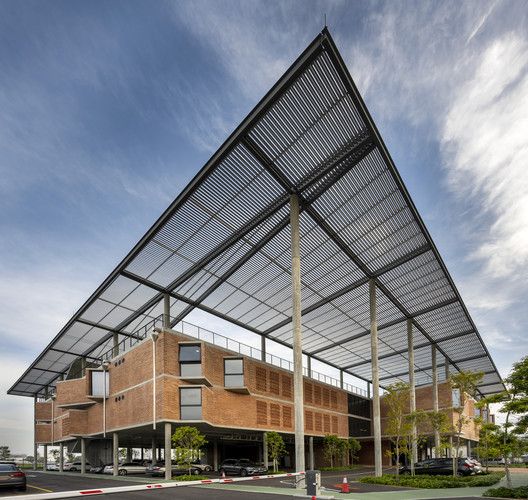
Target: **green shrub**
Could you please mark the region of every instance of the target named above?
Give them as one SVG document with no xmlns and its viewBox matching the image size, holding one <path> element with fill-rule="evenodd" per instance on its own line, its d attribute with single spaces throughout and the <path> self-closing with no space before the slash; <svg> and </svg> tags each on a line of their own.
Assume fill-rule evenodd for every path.
<svg viewBox="0 0 528 500">
<path fill-rule="evenodd" d="M 187 475 L 189 474 L 185 475 L 173 476 L 172 479 L 174 481 L 185 481 L 204 480 L 209 479 L 209 477 L 208 476 L 200 475 Z"/>
<path fill-rule="evenodd" d="M 510 488 L 505 487 L 493 488 L 485 491 L 482 495 L 485 497 L 514 498 L 515 499 L 524 499 L 528 498 L 528 486 L 520 486 L 522 487 Z"/>
<path fill-rule="evenodd" d="M 401 486 L 417 488 L 424 488 L 428 489 L 443 488 L 473 487 L 480 486 L 490 486 L 499 482 L 503 474 L 484 474 L 476 476 L 443 476 L 419 475 L 415 476 L 403 475 L 397 476 L 392 474 L 388 474 L 380 477 L 368 476 L 361 478 L 359 482 L 374 484 L 379 484 Z"/>
</svg>

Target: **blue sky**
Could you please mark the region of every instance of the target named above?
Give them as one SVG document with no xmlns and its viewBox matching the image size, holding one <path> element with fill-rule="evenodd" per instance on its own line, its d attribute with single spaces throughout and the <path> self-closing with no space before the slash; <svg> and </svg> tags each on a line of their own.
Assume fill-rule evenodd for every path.
<svg viewBox="0 0 528 500">
<path fill-rule="evenodd" d="M 528 233 L 528 15 L 524 1 L 380 2 L 353 1 L 179 1 L 59 1 L 19 2 L 12 0 L 0 4 L 0 342 L 0 444 L 9 444 L 14 451 L 31 451 L 30 400 L 5 395 L 5 391 L 134 244 L 248 112 L 321 29 L 325 12 L 330 30 L 447 265 L 503 376 L 514 361 L 526 353 Z"/>
</svg>

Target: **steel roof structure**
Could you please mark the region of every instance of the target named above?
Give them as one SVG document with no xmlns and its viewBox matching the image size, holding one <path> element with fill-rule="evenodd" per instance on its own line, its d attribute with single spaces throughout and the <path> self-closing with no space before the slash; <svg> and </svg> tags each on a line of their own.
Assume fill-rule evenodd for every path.
<svg viewBox="0 0 528 500">
<path fill-rule="evenodd" d="M 314 40 L 233 133 L 119 265 L 69 321 L 8 392 L 25 396 L 41 395 L 80 356 L 95 361 L 112 346 L 113 335 L 134 339 L 138 330 L 163 312 L 163 294 L 170 294 L 173 326 L 196 307 L 287 346 L 292 346 L 289 202 L 291 192 L 299 195 L 300 205 L 303 353 L 365 380 L 371 380 L 368 280 L 374 279 L 377 287 L 380 384 L 408 379 L 406 323 L 413 319 L 416 385 L 431 382 L 431 344 L 437 347 L 439 367 L 447 362 L 455 370 L 480 370 L 486 373 L 479 389 L 482 395 L 503 390 L 502 379 L 438 252 L 326 27 Z"/>
</svg>

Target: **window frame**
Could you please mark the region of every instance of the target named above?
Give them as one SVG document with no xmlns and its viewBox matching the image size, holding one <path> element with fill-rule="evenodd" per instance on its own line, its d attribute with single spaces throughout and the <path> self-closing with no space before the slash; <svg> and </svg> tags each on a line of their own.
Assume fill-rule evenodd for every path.
<svg viewBox="0 0 528 500">
<path fill-rule="evenodd" d="M 224 377 L 224 387 L 229 388 L 239 388 L 245 386 L 245 380 L 244 357 L 228 357 L 224 359 L 223 367 Z M 226 373 L 226 362 L 230 361 L 241 361 L 241 373 Z M 225 378 L 230 376 L 237 376 L 242 377 L 242 385 L 228 385 Z"/>
<path fill-rule="evenodd" d="M 187 386 L 185 387 L 179 387 L 179 400 L 180 420 L 202 420 L 203 399 L 202 396 L 202 387 L 197 387 Z M 200 396 L 200 400 L 199 404 L 183 404 L 182 395 L 182 391 L 186 390 L 192 390 L 199 391 Z M 182 408 L 200 408 L 200 418 L 184 418 L 182 414 Z"/>
</svg>

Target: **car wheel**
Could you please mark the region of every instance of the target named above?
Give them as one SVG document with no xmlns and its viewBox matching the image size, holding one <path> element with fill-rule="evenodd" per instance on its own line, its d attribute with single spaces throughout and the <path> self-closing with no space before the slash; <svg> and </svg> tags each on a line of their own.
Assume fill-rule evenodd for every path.
<svg viewBox="0 0 528 500">
<path fill-rule="evenodd" d="M 247 476 L 248 473 L 246 469 L 242 469 L 240 473 L 241 476 L 243 477 Z"/>
<path fill-rule="evenodd" d="M 199 475 L 201 471 L 199 470 L 201 469 L 192 469 L 191 472 L 191 474 L 195 475 Z"/>
<path fill-rule="evenodd" d="M 119 476 L 126 476 L 127 474 L 127 470 L 123 469 L 122 469 L 118 471 Z"/>
<path fill-rule="evenodd" d="M 213 469 L 209 466 L 206 466 L 204 469 L 204 472 L 209 472 Z"/>
<path fill-rule="evenodd" d="M 69 469 L 71 472 L 77 472 L 77 468 L 73 467 Z"/>
</svg>

